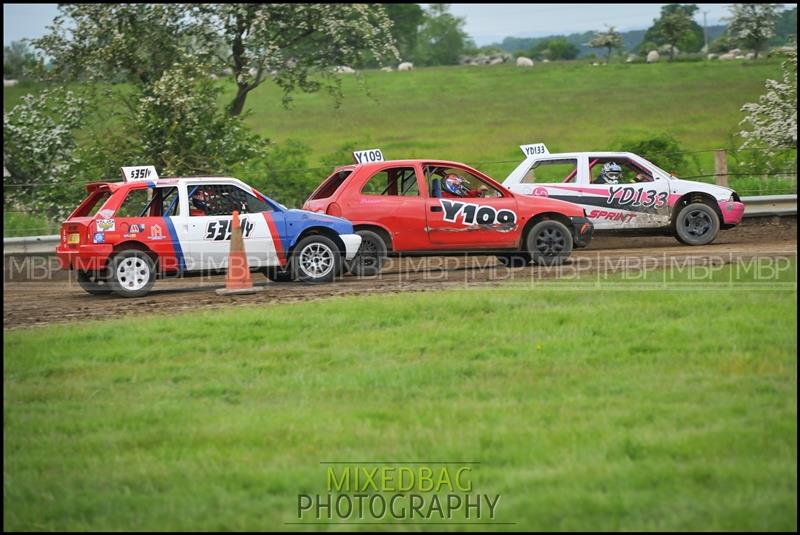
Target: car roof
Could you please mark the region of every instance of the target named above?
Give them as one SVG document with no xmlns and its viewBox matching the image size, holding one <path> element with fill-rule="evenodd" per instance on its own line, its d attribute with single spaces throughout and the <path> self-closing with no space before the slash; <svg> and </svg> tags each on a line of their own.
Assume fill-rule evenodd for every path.
<svg viewBox="0 0 800 535">
<path fill-rule="evenodd" d="M 584 156 L 593 156 L 606 158 L 607 157 L 636 157 L 641 158 L 641 157 L 631 152 L 609 151 L 583 151 L 579 152 L 549 153 L 548 154 L 538 155 L 532 158 L 533 159 L 566 158 Z"/>
<path fill-rule="evenodd" d="M 129 182 L 121 181 L 114 182 L 108 181 L 99 181 L 91 182 L 86 184 L 87 189 L 96 189 L 103 186 L 107 187 L 112 191 L 125 187 L 147 187 L 154 182 L 157 185 L 173 185 L 182 181 L 215 181 L 220 180 L 233 181 L 246 184 L 239 179 L 233 177 L 215 176 L 198 176 L 196 177 L 161 177 L 155 181 L 145 181 L 147 180 Z"/>
<path fill-rule="evenodd" d="M 370 169 L 383 167 L 388 164 L 395 165 L 403 165 L 412 166 L 416 164 L 432 164 L 444 166 L 455 166 L 475 168 L 462 162 L 436 159 L 401 159 L 399 160 L 388 160 L 376 162 L 343 165 L 336 168 L 337 170 L 348 169 L 363 169 L 370 170 Z"/>
</svg>

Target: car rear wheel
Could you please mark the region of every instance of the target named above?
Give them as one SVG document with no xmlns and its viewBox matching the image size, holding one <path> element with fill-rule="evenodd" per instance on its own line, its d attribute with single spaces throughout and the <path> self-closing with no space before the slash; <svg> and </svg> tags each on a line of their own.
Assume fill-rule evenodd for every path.
<svg viewBox="0 0 800 535">
<path fill-rule="evenodd" d="M 112 289 L 106 279 L 94 272 L 79 270 L 77 273 L 77 281 L 83 290 L 92 295 L 107 295 L 111 293 Z"/>
<path fill-rule="evenodd" d="M 717 236 L 720 226 L 719 217 L 714 209 L 710 206 L 704 203 L 692 203 L 681 209 L 676 217 L 675 224 L 676 239 L 682 243 L 689 245 L 705 245 L 711 243 Z"/>
<path fill-rule="evenodd" d="M 111 260 L 109 284 L 111 288 L 117 295 L 128 298 L 143 296 L 150 292 L 155 282 L 156 275 L 154 262 L 146 253 L 136 250 L 126 250 L 115 255 Z"/>
<path fill-rule="evenodd" d="M 496 255 L 497 260 L 504 266 L 509 268 L 524 267 L 530 263 L 531 259 L 529 255 L 523 254 L 504 254 L 500 255 Z"/>
<path fill-rule="evenodd" d="M 359 277 L 366 276 L 377 276 L 381 271 L 387 256 L 387 245 L 377 233 L 366 230 L 361 230 L 356 232 L 362 239 L 359 249 L 356 255 L 347 265 L 348 271 L 354 275 Z"/>
<path fill-rule="evenodd" d="M 301 240 L 294 249 L 291 261 L 291 272 L 294 280 L 310 283 L 319 283 L 332 282 L 336 274 L 340 272 L 341 256 L 339 249 L 331 239 L 321 235 L 312 235 Z"/>
<path fill-rule="evenodd" d="M 553 266 L 561 264 L 570 256 L 573 246 L 573 238 L 568 228 L 563 224 L 555 220 L 545 220 L 536 224 L 527 235 L 526 243 L 527 249 L 533 261 L 537 265 Z"/>
</svg>

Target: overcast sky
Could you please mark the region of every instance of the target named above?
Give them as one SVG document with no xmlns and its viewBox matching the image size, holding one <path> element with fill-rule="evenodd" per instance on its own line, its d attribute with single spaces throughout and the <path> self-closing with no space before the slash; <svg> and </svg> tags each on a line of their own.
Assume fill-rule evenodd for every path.
<svg viewBox="0 0 800 535">
<path fill-rule="evenodd" d="M 605 25 L 613 25 L 619 30 L 647 29 L 659 14 L 662 4 L 451 4 L 451 13 L 466 19 L 466 30 L 479 46 L 501 41 L 506 36 L 527 37 L 570 33 L 605 29 Z M 58 13 L 57 4 L 4 4 L 4 45 L 18 39 L 41 37 L 46 31 L 46 27 Z M 702 26 L 703 12 L 707 12 L 708 25 L 720 24 L 722 17 L 729 15 L 728 4 L 697 4 L 700 8 L 695 18 Z M 797 4 L 783 4 L 788 7 Z"/>
</svg>

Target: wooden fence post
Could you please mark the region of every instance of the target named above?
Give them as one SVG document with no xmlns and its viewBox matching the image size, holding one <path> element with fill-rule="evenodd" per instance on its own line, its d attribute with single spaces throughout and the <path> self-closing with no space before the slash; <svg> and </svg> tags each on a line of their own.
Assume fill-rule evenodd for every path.
<svg viewBox="0 0 800 535">
<path fill-rule="evenodd" d="M 728 170 L 726 149 L 719 149 L 715 151 L 715 183 L 721 186 L 728 187 Z"/>
</svg>

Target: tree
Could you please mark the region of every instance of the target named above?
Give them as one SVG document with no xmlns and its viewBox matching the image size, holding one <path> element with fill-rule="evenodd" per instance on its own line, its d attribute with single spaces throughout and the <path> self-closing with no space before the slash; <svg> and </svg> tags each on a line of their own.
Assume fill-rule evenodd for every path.
<svg viewBox="0 0 800 535">
<path fill-rule="evenodd" d="M 758 146 L 774 149 L 782 147 L 797 147 L 797 54 L 796 49 L 788 53 L 788 59 L 782 64 L 783 76 L 781 81 L 769 79 L 766 82 L 766 91 L 759 99 L 757 103 L 747 103 L 740 109 L 748 114 L 739 124 L 749 125 L 749 129 L 745 129 L 740 132 L 740 136 L 744 139 L 743 148 Z"/>
<path fill-rule="evenodd" d="M 645 35 L 644 40 L 652 40 L 660 45 L 669 45 L 670 49 L 669 61 L 673 61 L 676 47 L 691 51 L 694 47 L 690 43 L 696 45 L 703 40 L 702 29 L 691 19 L 698 8 L 695 4 L 667 4 L 662 8 L 660 17 L 654 21 L 653 25 Z M 696 34 L 699 29 L 699 40 Z"/>
<path fill-rule="evenodd" d="M 218 173 L 261 153 L 266 146 L 258 136 L 248 131 L 240 118 L 223 113 L 218 107 L 217 101 L 222 89 L 206 76 L 202 65 L 188 61 L 174 65 L 155 82 L 141 99 L 131 128 L 136 137 L 141 161 L 151 162 L 165 175 L 198 175 Z"/>
<path fill-rule="evenodd" d="M 619 33 L 615 31 L 613 26 L 609 26 L 607 31 L 604 33 L 596 32 L 593 38 L 587 44 L 588 47 L 593 48 L 606 48 L 608 49 L 606 61 L 609 61 L 613 49 L 623 47 L 623 40 Z"/>
<path fill-rule="evenodd" d="M 248 93 L 263 83 L 270 74 L 277 85 L 283 89 L 285 103 L 290 102 L 290 94 L 297 89 L 307 92 L 313 92 L 326 87 L 338 100 L 341 95 L 339 77 L 334 75 L 333 68 L 342 65 L 353 65 L 363 61 L 369 55 L 381 63 L 399 60 L 398 53 L 392 38 L 392 23 L 382 6 L 375 4 L 202 4 L 197 7 L 199 20 L 206 36 L 220 36 L 227 48 L 227 55 L 216 58 L 231 70 L 238 90 L 228 109 L 231 115 L 241 115 Z"/>
<path fill-rule="evenodd" d="M 579 52 L 578 46 L 570 42 L 564 37 L 556 37 L 540 42 L 531 49 L 529 53 L 532 56 L 542 56 L 548 59 L 553 60 L 561 59 L 566 60 L 570 60 L 574 59 L 578 56 Z"/>
<path fill-rule="evenodd" d="M 190 57 L 188 44 L 194 40 L 199 30 L 192 7 L 182 4 L 59 4 L 60 15 L 55 18 L 48 34 L 32 41 L 33 46 L 50 58 L 53 66 L 51 76 L 66 79 L 86 79 L 93 81 L 130 82 L 140 87 L 159 79 L 175 63 Z M 205 50 L 206 46 L 198 46 L 193 52 Z"/>
<path fill-rule="evenodd" d="M 72 79 L 83 77 L 92 80 L 127 81 L 145 87 L 157 80 L 176 62 L 190 61 L 201 64 L 210 72 L 227 66 L 237 86 L 237 93 L 227 109 L 234 116 L 242 113 L 248 93 L 263 83 L 271 72 L 276 83 L 283 89 L 286 103 L 293 90 L 314 91 L 326 86 L 338 98 L 340 94 L 338 79 L 332 72 L 333 66 L 357 63 L 368 52 L 380 61 L 398 58 L 391 36 L 391 22 L 380 5 L 350 4 L 63 4 L 49 34 L 32 42 L 57 66 L 53 74 Z"/>
<path fill-rule="evenodd" d="M 29 48 L 27 42 L 23 41 L 12 41 L 9 46 L 4 46 L 4 77 L 11 79 L 20 79 L 28 77 L 34 72 L 38 65 L 35 53 Z"/>
<path fill-rule="evenodd" d="M 465 20 L 449 13 L 449 4 L 431 4 L 425 12 L 424 21 L 419 33 L 417 58 L 423 63 L 429 65 L 452 65 L 457 63 L 459 56 L 463 54 L 468 47 L 473 46 L 463 28 Z"/>
<path fill-rule="evenodd" d="M 745 47 L 754 51 L 756 59 L 759 52 L 775 33 L 775 26 L 778 15 L 777 10 L 779 4 L 733 4 L 730 8 L 731 14 L 728 32 Z"/>
<path fill-rule="evenodd" d="M 392 28 L 391 32 L 397 47 L 399 54 L 401 60 L 413 60 L 419 34 L 419 29 L 424 19 L 424 10 L 417 4 L 412 3 L 410 4 L 384 4 L 387 15 L 392 22 Z"/>
</svg>

